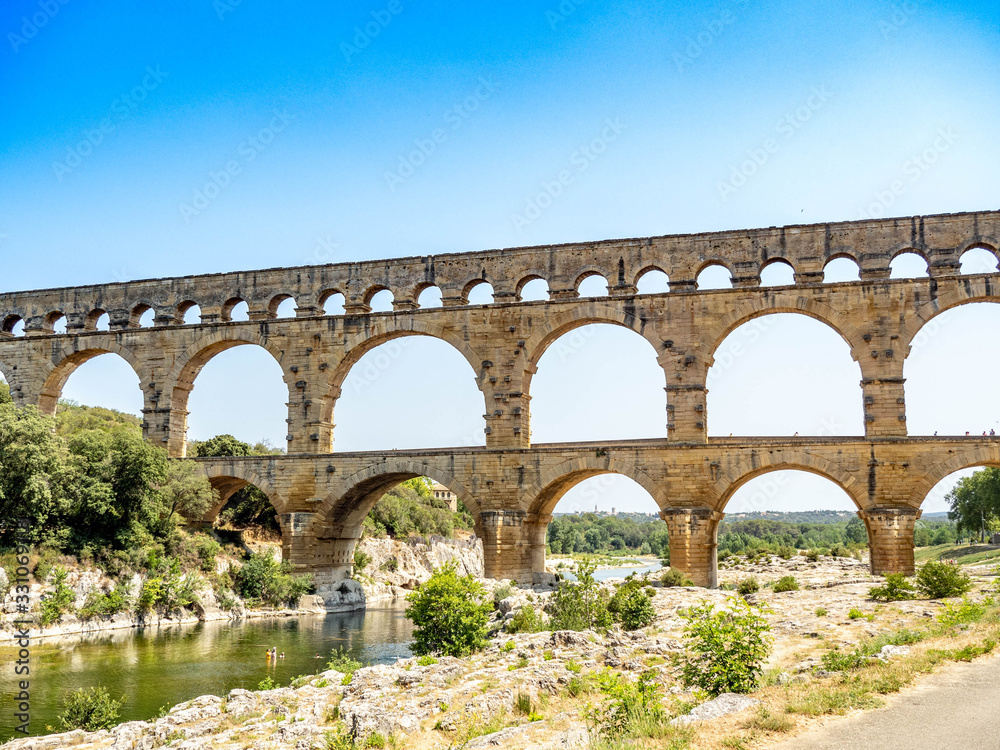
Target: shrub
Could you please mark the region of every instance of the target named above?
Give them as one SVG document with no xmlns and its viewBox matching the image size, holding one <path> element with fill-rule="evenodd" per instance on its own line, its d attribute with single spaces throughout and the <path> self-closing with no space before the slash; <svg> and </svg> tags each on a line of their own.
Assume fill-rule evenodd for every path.
<svg viewBox="0 0 1000 750">
<path fill-rule="evenodd" d="M 533 633 L 538 632 L 544 629 L 544 625 L 540 616 L 532 606 L 527 605 L 519 609 L 508 623 L 505 630 L 509 633 Z"/>
<path fill-rule="evenodd" d="M 494 609 L 498 608 L 500 602 L 512 595 L 514 588 L 510 583 L 502 583 L 494 590 L 493 597 Z"/>
<path fill-rule="evenodd" d="M 758 592 L 760 588 L 759 582 L 753 575 L 738 582 L 736 590 L 741 596 L 745 597 Z"/>
<path fill-rule="evenodd" d="M 966 594 L 972 587 L 972 579 L 956 565 L 943 562 L 929 561 L 918 570 L 916 577 L 916 583 L 921 592 L 932 599 L 937 599 L 955 597 Z"/>
<path fill-rule="evenodd" d="M 902 573 L 890 573 L 885 576 L 885 585 L 874 587 L 869 590 L 869 597 L 875 600 L 889 602 L 896 601 L 909 600 L 915 598 L 915 590 L 913 585 Z"/>
<path fill-rule="evenodd" d="M 668 568 L 660 578 L 661 584 L 665 587 L 674 587 L 693 586 L 693 582 L 681 571 L 673 568 Z"/>
<path fill-rule="evenodd" d="M 612 624 L 612 616 L 608 609 L 608 593 L 598 585 L 593 576 L 596 566 L 595 562 L 587 561 L 579 564 L 575 570 L 578 582 L 562 581 L 550 600 L 549 609 L 551 628 L 555 630 L 569 630 L 580 631 L 590 629 L 605 629 Z"/>
<path fill-rule="evenodd" d="M 359 548 L 356 548 L 353 556 L 353 566 L 356 573 L 363 571 L 367 566 L 371 560 L 370 556 Z"/>
<path fill-rule="evenodd" d="M 630 631 L 638 630 L 651 624 L 655 618 L 655 613 L 650 596 L 645 589 L 641 581 L 635 578 L 633 573 L 622 585 L 618 587 L 608 604 L 609 611 L 625 630 Z"/>
<path fill-rule="evenodd" d="M 408 607 L 404 613 L 415 625 L 413 652 L 418 655 L 436 652 L 451 656 L 463 656 L 482 649 L 486 644 L 486 627 L 492 606 L 488 599 L 483 585 L 471 576 L 459 576 L 454 562 L 450 562 L 434 572 L 429 580 L 407 596 Z"/>
<path fill-rule="evenodd" d="M 70 612 L 73 608 L 75 597 L 73 590 L 66 583 L 68 572 L 63 567 L 54 567 L 52 571 L 54 590 L 43 597 L 40 604 L 41 608 L 40 623 L 44 626 L 57 622 L 63 613 Z"/>
<path fill-rule="evenodd" d="M 362 662 L 352 657 L 350 653 L 344 647 L 337 647 L 331 650 L 331 655 L 326 667 L 327 670 L 334 670 L 345 674 L 346 675 L 351 675 L 357 670 L 364 666 Z"/>
<path fill-rule="evenodd" d="M 380 566 L 381 570 L 395 573 L 398 569 L 398 560 L 394 557 L 390 557 Z"/>
<path fill-rule="evenodd" d="M 963 596 L 960 602 L 946 604 L 944 610 L 939 613 L 937 618 L 940 623 L 948 627 L 969 624 L 980 621 L 986 613 L 987 609 L 985 603 L 979 603 L 969 600 L 967 596 Z"/>
<path fill-rule="evenodd" d="M 83 606 L 78 610 L 78 615 L 81 619 L 86 620 L 100 616 L 110 616 L 129 609 L 128 585 L 119 582 L 114 589 L 106 594 L 93 591 L 89 593 Z"/>
<path fill-rule="evenodd" d="M 777 593 L 799 590 L 799 585 L 795 577 L 791 575 L 787 575 L 782 577 L 776 581 L 773 587 L 773 591 Z"/>
<path fill-rule="evenodd" d="M 856 608 L 851 608 L 848 613 L 849 620 L 856 620 L 865 617 L 864 613 L 860 609 Z"/>
<path fill-rule="evenodd" d="M 778 548 L 777 555 L 782 559 L 787 560 L 793 558 L 797 554 L 796 550 L 792 547 L 783 545 Z"/>
<path fill-rule="evenodd" d="M 610 670 L 606 670 L 598 677 L 601 691 L 608 699 L 607 704 L 591 711 L 588 718 L 597 726 L 600 735 L 607 741 L 614 742 L 630 738 L 651 737 L 662 738 L 674 733 L 668 723 L 670 718 L 662 703 L 662 686 L 656 681 L 657 675 L 655 670 L 644 671 L 635 682 Z"/>
<path fill-rule="evenodd" d="M 214 572 L 216 568 L 216 559 L 222 550 L 221 544 L 215 539 L 207 535 L 198 535 L 196 545 L 196 549 L 200 564 L 201 569 L 205 572 Z"/>
<path fill-rule="evenodd" d="M 234 588 L 245 600 L 263 602 L 272 606 L 294 603 L 301 596 L 313 590 L 312 577 L 308 575 L 295 576 L 291 575 L 291 565 L 286 562 L 278 563 L 269 553 L 253 553 L 235 575 Z"/>
<path fill-rule="evenodd" d="M 271 676 L 267 676 L 267 677 L 259 682 L 256 688 L 257 691 L 266 691 L 275 689 L 277 685 Z"/>
<path fill-rule="evenodd" d="M 715 605 L 707 602 L 681 612 L 681 617 L 685 620 L 684 633 L 687 652 L 683 669 L 683 678 L 686 685 L 699 687 L 714 696 L 726 692 L 747 693 L 756 687 L 769 651 L 769 627 L 760 610 L 752 607 L 740 598 L 729 598 L 729 609 L 716 610 Z"/>
<path fill-rule="evenodd" d="M 86 691 L 82 688 L 65 696 L 63 703 L 64 712 L 58 716 L 62 730 L 67 731 L 77 729 L 88 731 L 96 731 L 109 728 L 117 724 L 120 716 L 119 710 L 126 701 L 124 696 L 119 700 L 112 699 L 107 688 L 96 686 Z"/>
<path fill-rule="evenodd" d="M 435 658 L 429 655 L 425 655 L 420 657 L 417 661 L 419 666 L 424 667 L 430 666 L 438 663 L 438 659 Z"/>
<path fill-rule="evenodd" d="M 819 562 L 821 555 L 820 550 L 808 550 L 805 555 L 808 561 L 814 563 Z"/>
<path fill-rule="evenodd" d="M 827 609 L 822 607 L 818 607 L 814 612 L 815 616 L 820 617 L 825 617 L 828 613 Z"/>
</svg>

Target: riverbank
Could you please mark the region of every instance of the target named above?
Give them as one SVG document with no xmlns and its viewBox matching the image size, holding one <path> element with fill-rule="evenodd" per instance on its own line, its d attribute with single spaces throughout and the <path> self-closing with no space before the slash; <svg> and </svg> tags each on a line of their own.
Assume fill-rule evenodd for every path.
<svg viewBox="0 0 1000 750">
<path fill-rule="evenodd" d="M 73 745 L 83 750 L 111 747 L 152 747 L 177 739 L 187 748 L 231 749 L 330 746 L 337 737 L 383 747 L 403 743 L 413 750 L 450 746 L 528 748 L 586 747 L 599 736 L 611 713 L 611 685 L 645 673 L 660 695 L 655 700 L 666 714 L 686 718 L 674 724 L 658 724 L 656 739 L 638 737 L 638 745 L 712 750 L 739 747 L 766 747 L 834 716 L 880 705 L 884 695 L 902 690 L 939 663 L 976 657 L 1000 638 L 995 606 L 985 597 L 996 585 L 996 576 L 977 576 L 970 600 L 983 608 L 978 616 L 968 615 L 960 628 L 946 625 L 962 601 L 911 600 L 879 605 L 868 598 L 868 588 L 879 583 L 858 560 L 825 557 L 814 563 L 800 557 L 729 565 L 722 575 L 728 586 L 755 576 L 762 587 L 747 598 L 762 609 L 774 641 L 761 685 L 743 704 L 735 700 L 703 706 L 705 697 L 686 688 L 683 681 L 684 640 L 682 611 L 703 602 L 725 607 L 733 591 L 653 587 L 654 623 L 640 631 L 498 633 L 485 651 L 463 659 L 410 659 L 359 669 L 349 678 L 337 672 L 324 672 L 275 690 L 229 692 L 225 697 L 205 696 L 175 707 L 156 721 L 128 723 L 101 733 L 74 732 L 39 740 L 17 740 L 7 750 L 32 750 Z M 550 593 L 541 588 L 513 588 L 497 608 L 497 625 L 508 621 L 524 605 L 542 609 Z M 837 647 L 843 652 L 885 642 L 878 655 L 842 671 L 822 659 Z M 777 592 L 765 584 L 793 575 L 802 588 Z M 722 706 L 742 709 L 723 716 Z"/>
<path fill-rule="evenodd" d="M 223 600 L 211 576 L 198 572 L 191 573 L 196 583 L 194 602 L 187 608 L 152 608 L 140 611 L 134 606 L 114 614 L 80 617 L 91 594 L 106 594 L 114 590 L 118 582 L 99 569 L 67 565 L 66 585 L 72 594 L 71 610 L 49 625 L 34 624 L 27 630 L 29 638 L 37 640 L 83 636 L 106 631 L 191 624 L 202 622 L 286 619 L 309 615 L 362 611 L 369 606 L 381 606 L 404 601 L 407 594 L 429 578 L 436 568 L 453 561 L 461 573 L 480 577 L 484 575 L 482 542 L 477 539 L 454 540 L 432 537 L 425 541 L 399 541 L 386 538 L 364 539 L 359 543 L 359 559 L 367 562 L 356 571 L 355 578 L 320 586 L 316 593 L 300 597 L 295 607 L 283 608 L 250 606 L 232 590 L 222 590 Z M 10 588 L 2 603 L 3 612 L 0 616 L 0 647 L 14 645 L 20 636 L 22 618 L 14 589 Z M 36 621 L 42 598 L 53 591 L 51 581 L 30 584 L 26 606 L 30 618 Z M 139 597 L 144 579 L 136 573 L 126 582 L 126 597 L 134 603 Z M 231 576 L 238 561 L 224 558 L 219 560 L 215 576 Z M 257 543 L 255 549 L 266 554 L 280 555 L 280 545 Z M 0 569 L 0 584 L 7 581 L 6 573 Z"/>
</svg>

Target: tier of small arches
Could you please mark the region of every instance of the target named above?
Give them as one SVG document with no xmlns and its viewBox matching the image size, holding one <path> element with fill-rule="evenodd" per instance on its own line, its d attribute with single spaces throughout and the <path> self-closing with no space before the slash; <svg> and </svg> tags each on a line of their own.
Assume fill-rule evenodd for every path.
<svg viewBox="0 0 1000 750">
<path fill-rule="evenodd" d="M 100 343 L 94 339 L 95 347 L 82 351 L 67 349 L 64 357 L 53 360 L 53 369 L 40 395 L 40 404 L 47 412 L 53 409 L 69 376 L 82 364 L 92 358 L 106 352 L 118 354 L 126 360 L 144 384 L 150 379 L 143 365 L 120 343 Z M 178 363 L 178 374 L 161 379 L 165 383 L 173 383 L 175 408 L 182 409 L 198 370 L 218 353 L 232 346 L 267 342 L 244 337 L 237 340 L 225 340 L 225 347 L 215 342 L 211 348 L 195 346 Z M 578 321 L 567 321 L 556 327 L 550 333 L 530 342 L 526 350 L 528 362 L 535 365 L 556 340 L 582 326 L 601 322 L 623 325 L 621 321 L 609 319 L 602 321 L 589 317 Z M 371 351 L 390 340 L 393 333 L 374 335 L 370 332 L 358 342 L 356 355 L 347 359 L 333 371 L 339 380 L 331 378 L 330 393 L 337 392 L 344 378 L 364 353 Z M 969 302 L 990 303 L 986 298 L 971 297 L 967 299 L 940 299 L 935 315 Z M 759 315 L 750 314 L 736 317 L 727 330 L 734 330 Z M 290 390 L 297 376 L 293 373 L 285 372 L 285 381 Z M 459 350 L 472 367 L 475 360 L 475 353 Z M 450 344 L 454 342 L 428 331 L 422 333 Z M 332 419 L 333 402 L 337 399 L 332 396 L 329 400 L 327 418 Z M 268 350 L 271 355 L 280 363 L 279 352 Z M 526 376 L 524 386 L 525 393 L 529 390 L 530 378 Z M 981 428 L 974 426 L 973 435 L 978 435 Z M 0 371 L 6 371 L 0 362 Z M 783 312 L 772 309 L 772 313 Z"/>
<path fill-rule="evenodd" d="M 671 292 L 671 282 L 663 266 L 647 262 L 627 274 L 623 266 L 616 273 L 594 266 L 585 266 L 568 278 L 567 288 L 559 288 L 556 278 L 540 269 L 526 270 L 512 286 L 508 280 L 491 279 L 487 273 L 456 286 L 425 281 L 408 288 L 393 288 L 389 284 L 374 282 L 363 285 L 325 287 L 314 297 L 298 303 L 292 291 L 281 291 L 265 299 L 250 299 L 236 295 L 219 300 L 187 298 L 172 304 L 158 304 L 151 300 L 136 301 L 127 308 L 111 310 L 99 307 L 82 312 L 59 308 L 33 318 L 14 310 L 0 318 L 0 336 L 54 333 L 70 333 L 158 326 L 261 320 L 322 315 L 350 315 L 503 302 L 558 300 Z M 781 257 L 773 257 L 748 270 L 722 258 L 708 258 L 697 268 L 693 287 L 700 291 L 738 287 L 768 287 L 791 286 L 802 283 L 839 283 L 861 280 L 861 268 L 856 257 L 842 251 L 827 258 L 821 278 L 800 278 L 791 260 Z M 917 278 L 929 276 L 930 254 L 924 249 L 905 247 L 892 252 L 888 268 L 888 278 Z M 984 243 L 972 243 L 961 252 L 958 268 L 950 267 L 949 273 L 972 274 L 996 273 L 1000 254 L 995 246 Z M 691 282 L 682 282 L 679 289 L 691 289 Z"/>
</svg>

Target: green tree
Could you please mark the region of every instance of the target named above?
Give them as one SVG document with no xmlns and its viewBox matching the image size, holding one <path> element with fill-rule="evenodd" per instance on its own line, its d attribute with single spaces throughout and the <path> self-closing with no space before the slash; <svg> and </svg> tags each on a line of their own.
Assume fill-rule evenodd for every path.
<svg viewBox="0 0 1000 750">
<path fill-rule="evenodd" d="M 168 521 L 176 514 L 191 522 L 199 521 L 214 503 L 217 495 L 207 478 L 199 472 L 194 463 L 173 460 L 168 463 L 167 480 L 162 489 L 165 506 L 169 511 Z"/>
<path fill-rule="evenodd" d="M 483 585 L 471 576 L 459 576 L 454 562 L 450 562 L 434 572 L 429 580 L 407 596 L 408 606 L 404 614 L 414 623 L 414 637 L 413 652 L 418 655 L 437 653 L 452 656 L 464 656 L 482 649 L 487 643 L 486 625 L 493 607 Z"/>
<path fill-rule="evenodd" d="M 847 522 L 844 532 L 845 541 L 849 544 L 866 544 L 868 541 L 868 535 L 867 530 L 862 520 L 858 517 L 854 517 Z"/>
<path fill-rule="evenodd" d="M 202 442 L 193 442 L 192 447 L 194 455 L 198 457 L 236 457 L 253 455 L 251 446 L 229 434 L 221 434 Z"/>
<path fill-rule="evenodd" d="M 26 518 L 29 522 L 29 541 L 37 545 L 47 541 L 64 542 L 67 535 L 65 520 L 66 504 L 58 480 L 64 469 L 52 418 L 43 415 L 34 407 L 16 408 L 10 403 L 0 405 L 0 518 L 9 519 Z M 14 530 L 11 524 L 6 524 L 0 531 L 3 546 L 12 546 L 14 542 Z"/>
<path fill-rule="evenodd" d="M 971 536 L 978 533 L 981 543 L 989 531 L 1000 529 L 1000 469 L 991 467 L 976 472 L 969 477 L 961 479 L 946 497 L 951 506 L 948 516 L 951 520 L 955 521 L 959 534 L 966 533 Z"/>
</svg>

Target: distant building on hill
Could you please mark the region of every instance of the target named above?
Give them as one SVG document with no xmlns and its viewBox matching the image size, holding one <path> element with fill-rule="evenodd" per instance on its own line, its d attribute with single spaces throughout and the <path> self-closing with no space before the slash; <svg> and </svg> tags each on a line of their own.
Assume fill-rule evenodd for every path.
<svg viewBox="0 0 1000 750">
<path fill-rule="evenodd" d="M 431 490 L 435 499 L 444 500 L 452 512 L 457 512 L 458 502 L 457 495 L 444 485 L 434 481 L 431 486 Z"/>
</svg>

